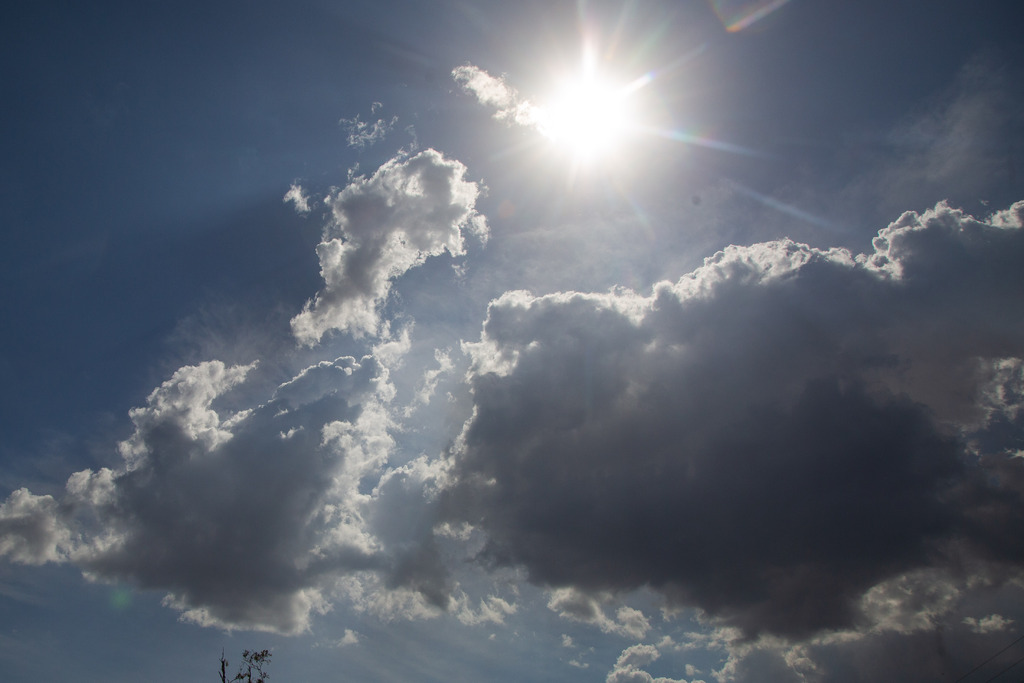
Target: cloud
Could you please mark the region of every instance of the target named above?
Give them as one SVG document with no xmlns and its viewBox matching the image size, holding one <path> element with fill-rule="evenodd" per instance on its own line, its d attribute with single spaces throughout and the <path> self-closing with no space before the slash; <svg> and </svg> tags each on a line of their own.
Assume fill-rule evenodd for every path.
<svg viewBox="0 0 1024 683">
<path fill-rule="evenodd" d="M 1018 361 L 1024 354 L 1024 229 L 1023 201 L 983 222 L 943 204 L 921 214 L 909 212 L 878 234 L 869 253 L 816 249 L 787 240 L 725 249 L 679 281 L 658 283 L 649 297 L 621 289 L 604 294 L 509 292 L 491 303 L 479 342 L 467 344 L 474 411 L 452 453 L 453 480 L 442 501 L 448 522 L 470 521 L 488 535 L 479 559 L 491 566 L 524 566 L 532 582 L 554 588 L 553 609 L 583 621 L 600 619 L 585 598 L 651 586 L 671 604 L 695 607 L 750 638 L 763 633 L 798 640 L 825 631 L 853 628 L 868 619 L 864 596 L 898 576 L 968 563 L 996 583 L 1020 572 L 1024 558 L 1024 518 L 1017 502 L 1024 491 L 1024 460 L 1011 457 L 1021 425 L 1015 409 Z"/>
<path fill-rule="evenodd" d="M 57 501 L 50 495 L 37 496 L 22 488 L 13 492 L 4 503 L 0 504 L 0 556 L 7 556 L 13 561 L 26 564 L 36 565 L 63 560 L 71 541 L 69 529 L 58 519 Z"/>
<path fill-rule="evenodd" d="M 378 119 L 372 123 L 361 121 L 358 115 L 351 119 L 342 118 L 339 122 L 344 128 L 347 134 L 347 143 L 350 148 L 363 149 L 383 140 L 393 128 L 398 120 L 398 116 L 393 116 L 390 120 Z M 374 103 L 373 113 L 379 112 L 379 103 Z"/>
<path fill-rule="evenodd" d="M 646 666 L 659 658 L 660 654 L 655 646 L 649 645 L 634 645 L 624 650 L 616 661 L 616 668 L 637 668 Z"/>
<path fill-rule="evenodd" d="M 302 344 L 313 345 L 329 330 L 338 330 L 357 336 L 377 333 L 379 324 L 378 309 L 388 294 L 392 280 L 431 257 L 447 252 L 455 257 L 464 254 L 464 229 L 486 235 L 486 223 L 474 208 L 480 190 L 476 183 L 464 179 L 466 168 L 459 161 L 446 159 L 440 152 L 428 149 L 411 158 L 393 158 L 368 178 L 360 176 L 329 200 L 334 219 L 317 248 L 324 287 L 291 322 L 293 333 Z"/>
<path fill-rule="evenodd" d="M 1012 84 L 1016 78 L 1005 64 L 1004 54 L 980 54 L 963 66 L 952 84 L 931 101 L 928 105 L 889 134 L 888 141 L 897 153 L 880 179 L 879 187 L 882 200 L 889 206 L 905 206 L 907 201 L 914 198 L 944 196 L 959 202 L 973 202 L 1004 198 L 1007 192 L 1019 191 L 1021 185 L 1016 167 L 1019 153 L 1008 141 L 1018 139 L 1024 129 L 1020 96 Z"/>
<path fill-rule="evenodd" d="M 422 380 L 411 404 L 405 408 L 404 413 L 406 418 L 410 417 L 418 408 L 429 404 L 436 391 L 441 377 L 451 372 L 454 366 L 449 352 L 435 348 L 434 358 L 438 365 L 437 369 L 429 369 L 424 372 Z"/>
<path fill-rule="evenodd" d="M 283 197 L 283 202 L 292 202 L 297 212 L 301 214 L 308 214 L 311 210 L 309 199 L 302 187 L 298 183 L 293 183 L 290 187 L 289 191 Z"/>
<path fill-rule="evenodd" d="M 312 365 L 278 387 L 269 399 L 249 409 L 230 413 L 217 407 L 255 371 L 255 364 L 229 367 L 217 360 L 181 368 L 150 394 L 145 405 L 129 412 L 136 431 L 119 446 L 125 463 L 119 470 L 81 471 L 70 476 L 63 501 L 18 490 L 0 508 L 0 548 L 14 560 L 25 563 L 70 560 L 92 578 L 167 591 L 164 604 L 182 612 L 182 618 L 202 625 L 296 633 L 308 629 L 311 615 L 330 609 L 329 596 L 338 577 L 372 570 L 389 578 L 394 561 L 364 519 L 374 496 L 359 490 L 365 477 L 379 478 L 393 444 L 379 395 L 382 370 L 371 356 L 360 359 L 345 357 Z"/>
<path fill-rule="evenodd" d="M 540 127 L 543 120 L 543 110 L 528 100 L 521 98 L 517 91 L 506 83 L 504 79 L 494 77 L 478 67 L 471 65 L 463 65 L 452 70 L 452 77 L 464 90 L 474 95 L 480 103 L 495 109 L 494 118 L 516 125 L 530 127 Z"/>
<path fill-rule="evenodd" d="M 640 610 L 624 605 L 619 607 L 614 620 L 606 616 L 599 601 L 591 596 L 570 588 L 563 588 L 552 591 L 547 607 L 562 618 L 595 626 L 605 633 L 611 633 L 634 639 L 642 639 L 650 629 L 650 623 Z"/>
<path fill-rule="evenodd" d="M 232 438 L 231 424 L 233 420 L 224 420 L 212 407 L 213 400 L 243 381 L 254 365 L 227 367 L 217 360 L 196 366 L 186 366 L 176 371 L 172 377 L 150 393 L 146 406 L 132 409 L 129 414 L 135 426 L 135 434 L 118 446 L 130 469 L 135 467 L 140 460 L 151 454 L 152 433 L 162 428 L 172 428 L 181 431 L 184 438 L 206 449 L 212 449 Z M 244 419 L 245 415 L 241 414 L 233 417 Z"/>
<path fill-rule="evenodd" d="M 358 633 L 351 629 L 345 629 L 343 637 L 337 643 L 338 647 L 345 647 L 357 644 L 361 641 Z"/>
<path fill-rule="evenodd" d="M 963 621 L 974 633 L 983 634 L 1006 630 L 1014 623 L 1014 619 L 1008 619 L 998 614 L 992 614 L 981 618 L 965 617 Z"/>
<path fill-rule="evenodd" d="M 497 596 L 489 596 L 479 601 L 479 606 L 477 610 L 473 609 L 468 597 L 465 593 L 461 593 L 455 600 L 452 606 L 451 611 L 460 622 L 466 625 L 473 626 L 485 623 L 503 624 L 507 615 L 515 614 L 517 610 L 516 606 Z"/>
<path fill-rule="evenodd" d="M 377 547 L 360 522 L 353 482 L 385 460 L 388 441 L 381 425 L 371 420 L 377 366 L 370 357 L 358 361 L 348 357 L 309 368 L 282 386 L 269 402 L 245 413 L 242 419 L 219 420 L 211 402 L 232 384 L 222 379 L 214 391 L 205 390 L 211 377 L 241 381 L 247 368 L 227 368 L 215 361 L 181 369 L 150 396 L 147 407 L 131 411 L 137 432 L 127 441 L 126 457 L 137 458 L 116 480 L 116 505 L 105 507 L 106 524 L 122 531 L 119 543 L 82 554 L 76 562 L 99 577 L 134 581 L 142 586 L 167 589 L 173 596 L 169 602 L 198 623 L 265 628 L 291 633 L 308 627 L 309 613 L 325 609 L 319 577 L 327 573 L 375 566 Z M 166 403 L 181 404 L 180 396 L 189 397 L 188 405 L 171 413 L 160 408 Z M 200 417 L 201 431 L 180 415 Z M 218 438 L 202 438 L 212 431 Z"/>
<path fill-rule="evenodd" d="M 867 621 L 852 629 L 823 632 L 799 642 L 766 634 L 751 641 L 737 629 L 722 626 L 707 633 L 691 633 L 678 649 L 723 651 L 725 661 L 714 674 L 719 681 L 756 680 L 821 682 L 835 680 L 878 680 L 889 677 L 914 683 L 960 677 L 1007 646 L 1005 630 L 1011 620 L 995 615 L 980 619 L 964 615 L 979 613 L 979 605 L 1019 605 L 1022 587 L 1013 583 L 994 584 L 986 575 L 966 576 L 957 567 L 949 571 L 937 569 L 918 570 L 875 587 L 865 599 Z M 1005 661 L 996 660 L 978 674 L 988 676 L 1003 668 Z"/>
<path fill-rule="evenodd" d="M 381 314 L 395 280 L 433 255 L 465 255 L 465 231 L 487 232 L 475 207 L 480 191 L 462 164 L 429 149 L 413 157 L 402 154 L 328 198 L 333 217 L 317 250 L 324 286 L 290 322 L 296 339 L 312 346 L 330 331 L 381 337 L 368 354 L 314 362 L 287 381 L 269 380 L 278 359 L 232 366 L 216 360 L 182 367 L 129 413 L 135 431 L 119 445 L 120 467 L 72 473 L 62 495 L 37 495 L 20 488 L 0 505 L 0 554 L 20 563 L 71 562 L 91 578 L 164 591 L 166 604 L 197 625 L 300 633 L 344 595 L 355 609 L 386 619 L 427 619 L 447 612 L 464 625 L 501 624 L 520 608 L 502 597 L 462 592 L 445 545 L 484 546 L 477 559 L 487 567 L 517 566 L 547 591 L 549 609 L 561 617 L 637 642 L 653 631 L 649 618 L 620 599 L 639 587 L 660 593 L 668 611 L 694 606 L 714 634 L 678 647 L 705 646 L 727 653 L 722 679 L 764 666 L 813 679 L 850 665 L 868 672 L 899 637 L 924 650 L 927 635 L 943 627 L 983 639 L 1016 623 L 970 596 L 997 593 L 1021 577 L 1024 479 L 1019 436 L 1024 418 L 1024 229 L 1024 202 L 979 221 L 943 203 L 921 214 L 909 212 L 879 232 L 867 253 L 814 248 L 788 240 L 725 249 L 676 282 L 660 282 L 648 296 L 620 288 L 603 293 L 509 291 L 491 303 L 479 340 L 463 344 L 465 359 L 437 349 L 431 369 L 409 372 L 407 419 L 432 400 L 442 378 L 469 363 L 466 384 L 448 397 L 465 422 L 448 456 L 397 457 L 391 375 L 412 348 L 410 325 L 394 336 Z M 455 79 L 513 123 L 538 126 L 535 110 L 513 90 L 474 67 L 461 67 Z M 659 655 L 652 645 L 626 648 L 607 680 L 660 681 L 645 670 Z M 295 184 L 284 199 L 309 210 L 303 189 Z"/>
<path fill-rule="evenodd" d="M 656 678 L 642 669 L 660 658 L 660 653 L 657 648 L 651 645 L 638 644 L 625 649 L 618 658 L 613 668 L 606 677 L 606 683 L 686 683 L 685 681 L 660 677 Z"/>
<path fill-rule="evenodd" d="M 913 571 L 889 579 L 874 586 L 861 597 L 859 607 L 872 631 L 878 633 L 891 632 L 902 635 L 929 630 L 942 623 L 957 606 L 963 597 L 966 586 L 940 569 L 927 568 Z"/>
</svg>

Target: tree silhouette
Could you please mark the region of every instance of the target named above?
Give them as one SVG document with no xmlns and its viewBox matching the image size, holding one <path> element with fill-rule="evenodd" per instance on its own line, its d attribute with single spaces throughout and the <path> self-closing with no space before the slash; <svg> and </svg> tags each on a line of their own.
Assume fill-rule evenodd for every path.
<svg viewBox="0 0 1024 683">
<path fill-rule="evenodd" d="M 242 650 L 242 662 L 233 678 L 227 678 L 228 661 L 225 657 L 223 651 L 220 660 L 220 683 L 267 683 L 270 675 L 263 669 L 269 665 L 272 654 L 267 649 L 257 651 Z"/>
</svg>

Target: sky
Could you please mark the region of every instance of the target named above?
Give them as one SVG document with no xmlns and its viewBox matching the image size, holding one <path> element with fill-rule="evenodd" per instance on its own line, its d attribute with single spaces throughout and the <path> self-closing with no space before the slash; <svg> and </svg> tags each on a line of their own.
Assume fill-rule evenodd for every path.
<svg viewBox="0 0 1024 683">
<path fill-rule="evenodd" d="M 270 650 L 272 681 L 553 681 L 625 683 L 1016 680 L 1024 669 L 1024 285 L 1024 15 L 1012 2 L 787 0 L 227 1 L 213 3 L 17 2 L 0 26 L 0 282 L 0 670 L 5 681 L 215 681 L 222 652 L 234 669 L 243 650 Z"/>
</svg>

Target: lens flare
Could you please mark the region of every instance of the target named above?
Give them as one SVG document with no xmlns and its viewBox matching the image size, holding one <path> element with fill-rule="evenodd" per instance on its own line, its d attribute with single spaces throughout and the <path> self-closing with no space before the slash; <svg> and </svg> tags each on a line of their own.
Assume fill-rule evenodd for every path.
<svg viewBox="0 0 1024 683">
<path fill-rule="evenodd" d="M 707 135 L 681 130 L 659 130 L 654 133 L 668 139 L 683 143 L 744 156 L 759 157 L 768 156 L 761 152 L 725 141 L 717 140 Z"/>
<path fill-rule="evenodd" d="M 787 4 L 791 0 L 710 0 L 711 7 L 728 32 L 735 33 L 746 29 Z"/>
</svg>

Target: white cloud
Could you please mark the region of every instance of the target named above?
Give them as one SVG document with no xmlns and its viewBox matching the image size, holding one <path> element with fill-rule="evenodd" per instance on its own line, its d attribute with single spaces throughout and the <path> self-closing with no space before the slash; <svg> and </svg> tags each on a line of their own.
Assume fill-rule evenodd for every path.
<svg viewBox="0 0 1024 683">
<path fill-rule="evenodd" d="M 130 469 L 137 461 L 150 453 L 147 441 L 153 430 L 172 426 L 181 430 L 186 438 L 210 450 L 232 439 L 232 433 L 227 424 L 211 406 L 214 399 L 243 381 L 256 364 L 228 368 L 221 361 L 209 361 L 198 365 L 182 367 L 147 397 L 147 406 L 132 409 L 129 414 L 136 428 L 134 435 L 118 446 Z"/>
<path fill-rule="evenodd" d="M 338 642 L 338 647 L 345 647 L 357 644 L 361 641 L 359 634 L 355 631 L 351 629 L 345 629 L 343 636 Z"/>
<path fill-rule="evenodd" d="M 381 119 L 371 122 L 361 121 L 358 115 L 351 119 L 342 118 L 339 122 L 344 128 L 347 134 L 347 143 L 350 148 L 363 149 L 383 140 L 393 128 L 398 120 L 398 116 L 392 116 L 390 120 Z M 380 107 L 374 106 L 373 113 L 378 111 Z"/>
<path fill-rule="evenodd" d="M 309 199 L 302 187 L 298 183 L 293 183 L 290 187 L 289 191 L 283 197 L 283 202 L 292 202 L 297 212 L 301 214 L 308 214 L 311 210 Z"/>
<path fill-rule="evenodd" d="M 1014 623 L 1014 619 L 1009 619 L 998 614 L 991 614 L 982 618 L 966 617 L 962 620 L 974 633 L 983 634 L 1002 631 L 1006 630 Z"/>
<path fill-rule="evenodd" d="M 660 654 L 655 646 L 639 644 L 629 647 L 624 650 L 616 661 L 616 668 L 637 668 L 646 666 L 659 658 Z"/>
<path fill-rule="evenodd" d="M 395 158 L 384 164 L 369 178 L 359 177 L 329 201 L 334 218 L 317 250 L 325 286 L 292 321 L 293 333 L 302 344 L 315 345 L 327 331 L 338 330 L 358 336 L 378 333 L 380 324 L 378 308 L 388 294 L 392 280 L 431 257 L 447 252 L 455 257 L 464 254 L 463 237 L 466 230 L 486 234 L 486 224 L 474 207 L 480 189 L 475 183 L 465 180 L 466 169 L 460 162 L 447 159 L 437 151 L 428 149 L 409 159 Z"/>
<path fill-rule="evenodd" d="M 522 126 L 539 126 L 542 121 L 542 111 L 528 100 L 521 98 L 517 91 L 506 83 L 504 79 L 493 77 L 485 71 L 473 65 L 463 65 L 452 70 L 452 77 L 461 87 L 475 96 L 480 103 L 495 109 L 494 118 Z"/>
<path fill-rule="evenodd" d="M 428 405 L 436 391 L 440 380 L 444 375 L 451 373 L 454 368 L 450 353 L 439 349 L 435 349 L 434 358 L 439 367 L 428 369 L 424 372 L 422 380 L 411 404 L 405 408 L 404 413 L 405 418 L 410 417 L 418 407 Z"/>
<path fill-rule="evenodd" d="M 385 621 L 402 620 L 419 620 L 439 618 L 445 611 L 431 602 L 419 591 L 405 587 L 396 588 L 390 587 L 376 574 L 366 572 L 339 578 L 339 588 L 357 611 L 367 613 Z"/>
<path fill-rule="evenodd" d="M 660 657 L 660 652 L 653 645 L 638 644 L 629 647 L 622 651 L 613 668 L 606 677 L 606 683 L 686 683 L 685 680 L 660 677 L 656 678 L 642 669 L 655 661 Z"/>
<path fill-rule="evenodd" d="M 497 596 L 488 596 L 479 600 L 478 608 L 474 610 L 466 593 L 460 593 L 454 600 L 449 609 L 462 624 L 473 626 L 485 623 L 503 624 L 507 616 L 516 613 L 517 606 Z"/>
<path fill-rule="evenodd" d="M 876 632 L 890 631 L 905 634 L 933 629 L 955 608 L 961 596 L 961 589 L 954 580 L 943 572 L 932 569 L 925 569 L 899 576 L 874 586 L 861 597 L 860 610 L 870 621 L 872 630 Z"/>
<path fill-rule="evenodd" d="M 37 496 L 31 493 L 24 487 L 11 493 L 7 500 L 0 504 L 0 556 L 7 556 L 13 561 L 26 564 L 35 565 L 65 560 L 71 542 L 71 533 L 59 517 L 57 501 L 50 495 Z"/>
<path fill-rule="evenodd" d="M 602 631 L 634 639 L 643 638 L 650 628 L 649 621 L 640 610 L 624 605 L 618 608 L 614 619 L 609 618 L 604 612 L 601 603 L 593 597 L 572 588 L 561 588 L 551 591 L 547 607 L 561 618 L 588 624 L 597 627 Z"/>
<path fill-rule="evenodd" d="M 988 374 L 988 379 L 979 390 L 979 403 L 985 411 L 984 418 L 986 424 L 999 417 L 1012 421 L 1017 421 L 1024 411 L 1024 361 L 1019 358 L 996 358 L 998 359 L 979 360 L 979 374 Z"/>
</svg>

